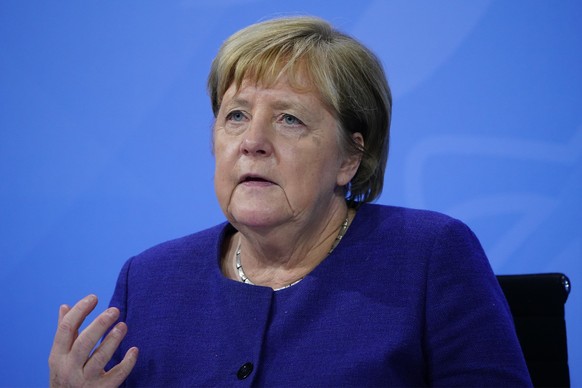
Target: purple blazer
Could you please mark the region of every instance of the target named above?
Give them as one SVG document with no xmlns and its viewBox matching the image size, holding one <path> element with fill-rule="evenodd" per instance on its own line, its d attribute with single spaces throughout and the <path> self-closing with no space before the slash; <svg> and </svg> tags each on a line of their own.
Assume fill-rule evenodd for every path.
<svg viewBox="0 0 582 388">
<path fill-rule="evenodd" d="M 121 310 L 121 319 L 128 324 L 129 332 L 111 362 L 117 364 L 130 346 L 137 346 L 141 350 L 136 366 L 126 381 L 127 386 L 480 386 L 532 386 L 507 304 L 477 238 L 463 223 L 438 213 L 369 204 L 362 206 L 340 244 L 326 259 L 298 284 L 279 291 L 229 280 L 221 274 L 219 261 L 221 241 L 235 229 L 228 223 L 156 246 L 129 260 L 122 269 L 111 304 Z"/>
</svg>

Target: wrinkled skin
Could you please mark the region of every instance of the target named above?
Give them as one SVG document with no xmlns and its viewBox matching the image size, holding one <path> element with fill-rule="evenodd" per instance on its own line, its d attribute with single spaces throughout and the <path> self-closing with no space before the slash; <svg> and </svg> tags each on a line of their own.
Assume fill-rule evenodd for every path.
<svg viewBox="0 0 582 388">
<path fill-rule="evenodd" d="M 88 295 L 72 307 L 63 304 L 59 309 L 58 326 L 49 358 L 50 376 L 50 387 L 116 387 L 123 383 L 133 368 L 137 360 L 138 351 L 135 347 L 128 350 L 123 360 L 106 373 L 104 369 L 127 332 L 127 326 L 122 322 L 116 324 L 100 344 L 95 348 L 99 341 L 117 320 L 119 316 L 119 310 L 115 308 L 109 308 L 102 313 L 79 334 L 79 329 L 86 317 L 94 310 L 98 302 L 96 295 Z"/>
</svg>

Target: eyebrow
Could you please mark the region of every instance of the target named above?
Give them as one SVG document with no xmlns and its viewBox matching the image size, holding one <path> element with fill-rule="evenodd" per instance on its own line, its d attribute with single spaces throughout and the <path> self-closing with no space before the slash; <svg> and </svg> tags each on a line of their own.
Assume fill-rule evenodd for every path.
<svg viewBox="0 0 582 388">
<path fill-rule="evenodd" d="M 226 104 L 222 103 L 227 107 L 229 107 L 235 105 L 239 105 L 246 106 L 250 105 L 249 101 L 248 100 L 244 98 L 239 96 L 240 95 L 235 95 L 234 97 L 229 100 L 228 100 Z"/>
<path fill-rule="evenodd" d="M 313 115 L 315 112 L 306 105 L 297 101 L 275 100 L 271 105 L 272 108 L 278 110 L 296 109 L 300 109 L 301 111 L 310 115 Z M 247 99 L 238 95 L 228 101 L 224 106 L 229 107 L 235 105 L 248 106 L 252 104 Z"/>
</svg>

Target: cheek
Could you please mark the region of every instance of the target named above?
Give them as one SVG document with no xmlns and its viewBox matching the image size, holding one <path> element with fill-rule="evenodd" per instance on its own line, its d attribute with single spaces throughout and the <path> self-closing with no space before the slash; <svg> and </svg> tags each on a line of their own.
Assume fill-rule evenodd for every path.
<svg viewBox="0 0 582 388">
<path fill-rule="evenodd" d="M 228 173 L 224 168 L 220 168 L 217 162 L 217 167 L 215 171 L 214 180 L 214 187 L 216 198 L 219 204 L 221 209 L 225 212 L 229 205 L 232 194 L 235 186 L 232 182 Z"/>
<path fill-rule="evenodd" d="M 233 154 L 234 150 L 234 144 L 224 141 L 223 136 L 219 135 L 215 135 L 213 142 L 213 153 L 215 161 L 216 173 L 224 173 L 223 168 L 228 167 L 229 162 L 235 155 Z"/>
<path fill-rule="evenodd" d="M 215 166 L 214 181 L 215 192 L 219 201 L 223 207 L 223 202 L 229 197 L 229 193 L 232 189 L 231 177 L 233 166 L 233 164 L 229 162 L 228 151 L 224 144 L 219 140 L 215 139 L 213 150 Z"/>
<path fill-rule="evenodd" d="M 293 184 L 287 187 L 288 190 L 299 196 L 304 197 L 318 196 L 324 193 L 332 193 L 335 189 L 337 182 L 337 174 L 339 167 L 338 156 L 321 152 L 321 149 L 316 149 L 311 152 L 299 155 L 296 153 L 292 155 L 292 160 L 301 162 L 290 163 L 291 168 L 286 171 L 288 175 L 293 177 Z"/>
</svg>

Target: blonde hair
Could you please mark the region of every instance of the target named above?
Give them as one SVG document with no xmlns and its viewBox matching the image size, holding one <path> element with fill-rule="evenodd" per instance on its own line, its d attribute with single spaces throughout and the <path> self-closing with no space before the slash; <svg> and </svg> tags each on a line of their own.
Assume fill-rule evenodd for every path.
<svg viewBox="0 0 582 388">
<path fill-rule="evenodd" d="M 208 80 L 208 87 L 213 113 L 217 116 L 224 93 L 233 83 L 239 89 L 244 78 L 266 84 L 274 83 L 282 74 L 286 75 L 292 87 L 301 88 L 298 75 L 306 75 L 316 91 L 335 114 L 340 127 L 340 147 L 345 154 L 361 154 L 360 168 L 345 189 L 345 196 L 349 205 L 355 207 L 361 203 L 373 201 L 382 192 L 384 175 L 388 153 L 392 98 L 381 63 L 371 51 L 353 38 L 335 29 L 326 21 L 312 17 L 289 17 L 269 20 L 249 26 L 237 32 L 224 42 L 212 64 Z M 363 147 L 353 141 L 352 133 L 360 132 L 364 140 Z"/>
</svg>

